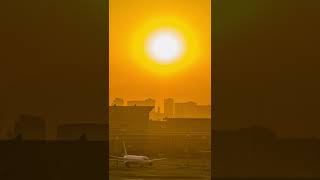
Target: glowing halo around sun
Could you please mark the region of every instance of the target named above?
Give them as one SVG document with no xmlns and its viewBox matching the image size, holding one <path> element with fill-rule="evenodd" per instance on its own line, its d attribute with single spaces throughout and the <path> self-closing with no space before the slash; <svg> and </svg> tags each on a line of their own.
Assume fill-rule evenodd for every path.
<svg viewBox="0 0 320 180">
<path fill-rule="evenodd" d="M 181 73 L 193 64 L 199 57 L 200 52 L 198 40 L 199 40 L 196 28 L 182 20 L 172 16 L 162 16 L 157 18 L 153 17 L 148 20 L 141 22 L 141 24 L 136 24 L 136 28 L 131 37 L 132 37 L 129 46 L 131 54 L 129 56 L 133 63 L 144 70 L 151 72 L 155 75 L 164 76 L 170 76 L 177 73 Z"/>
<path fill-rule="evenodd" d="M 170 29 L 161 29 L 151 33 L 150 37 L 147 39 L 146 46 L 145 48 L 149 56 L 154 60 L 160 64 L 169 64 L 173 63 L 180 57 L 181 57 L 184 52 L 184 43 L 182 38 L 180 34 Z"/>
</svg>

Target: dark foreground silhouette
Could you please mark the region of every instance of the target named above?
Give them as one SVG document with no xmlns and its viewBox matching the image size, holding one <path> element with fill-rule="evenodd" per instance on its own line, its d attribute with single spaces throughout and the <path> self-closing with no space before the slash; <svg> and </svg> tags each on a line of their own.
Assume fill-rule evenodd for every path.
<svg viewBox="0 0 320 180">
<path fill-rule="evenodd" d="M 320 178 L 320 140 L 316 138 L 292 139 L 284 139 L 278 138 L 274 132 L 269 129 L 257 126 L 229 131 L 212 131 L 212 137 L 213 141 L 212 148 L 212 176 L 217 179 L 222 178 L 292 178 Z M 108 179 L 108 141 L 89 141 L 87 137 L 83 135 L 77 140 L 51 141 L 38 141 L 24 140 L 23 137 L 18 135 L 14 140 L 0 141 L 0 179 L 6 179 L 61 180 L 69 180 L 73 179 L 77 180 L 88 179 L 93 180 Z"/>
<path fill-rule="evenodd" d="M 304 178 L 320 178 L 320 140 L 316 138 L 292 139 L 285 139 L 277 138 L 275 134 L 270 130 L 262 127 L 254 126 L 253 127 L 240 129 L 232 131 L 214 131 L 212 134 L 213 141 L 212 150 L 212 175 L 216 178 Z"/>
<path fill-rule="evenodd" d="M 44 180 L 100 180 L 104 180 L 108 179 L 108 175 L 107 171 L 108 167 L 108 145 L 106 141 L 86 141 L 85 137 L 75 141 L 25 141 L 18 138 L 14 140 L 4 141 L 0 141 L 0 157 L 1 161 L 0 166 L 0 179 L 21 179 Z"/>
</svg>

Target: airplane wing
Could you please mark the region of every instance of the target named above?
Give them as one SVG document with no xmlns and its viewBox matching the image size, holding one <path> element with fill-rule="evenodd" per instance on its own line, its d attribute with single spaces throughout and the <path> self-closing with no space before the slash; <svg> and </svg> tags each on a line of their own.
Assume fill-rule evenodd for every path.
<svg viewBox="0 0 320 180">
<path fill-rule="evenodd" d="M 125 160 L 125 158 L 116 156 L 110 156 L 110 158 L 108 159 L 113 160 Z"/>
<path fill-rule="evenodd" d="M 151 161 L 155 161 L 166 160 L 168 158 L 160 158 L 156 159 L 152 159 Z"/>
</svg>

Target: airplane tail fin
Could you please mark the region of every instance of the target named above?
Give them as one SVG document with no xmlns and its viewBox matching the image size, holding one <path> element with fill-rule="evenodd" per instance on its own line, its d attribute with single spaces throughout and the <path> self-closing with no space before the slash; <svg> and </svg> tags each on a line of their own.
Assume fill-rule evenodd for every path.
<svg viewBox="0 0 320 180">
<path fill-rule="evenodd" d="M 123 140 L 123 143 L 124 155 L 128 155 L 127 152 L 125 142 Z"/>
</svg>

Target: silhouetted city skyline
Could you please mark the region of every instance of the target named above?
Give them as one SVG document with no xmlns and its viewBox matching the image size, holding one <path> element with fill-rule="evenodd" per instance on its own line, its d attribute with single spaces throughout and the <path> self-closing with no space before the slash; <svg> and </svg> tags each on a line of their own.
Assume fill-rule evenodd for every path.
<svg viewBox="0 0 320 180">
<path fill-rule="evenodd" d="M 171 97 L 160 100 L 160 102 L 155 99 L 148 97 L 150 98 L 141 99 L 137 100 L 120 98 L 121 97 L 116 97 L 115 99 L 111 99 L 110 105 L 113 106 L 154 106 L 153 112 L 159 112 L 163 114 L 163 115 L 167 117 L 171 116 L 186 117 L 201 116 L 210 117 L 209 114 L 211 114 L 211 106 L 210 104 L 206 105 L 200 104 L 194 101 L 180 101 L 176 102 L 174 98 Z"/>
</svg>

